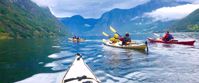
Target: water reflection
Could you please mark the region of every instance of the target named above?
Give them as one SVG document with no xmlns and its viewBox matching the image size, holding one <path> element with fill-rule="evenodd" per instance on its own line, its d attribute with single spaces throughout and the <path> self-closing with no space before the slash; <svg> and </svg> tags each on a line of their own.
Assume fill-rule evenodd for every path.
<svg viewBox="0 0 199 83">
<path fill-rule="evenodd" d="M 110 47 L 106 46 L 102 44 L 101 40 L 89 40 L 85 42 L 80 43 L 76 43 L 68 42 L 66 38 L 55 40 L 50 40 L 46 41 L 38 40 L 39 41 L 30 40 L 18 41 L 13 43 L 13 41 L 1 41 L 0 46 L 0 56 L 1 54 L 0 63 L 1 64 L 0 71 L 0 80 L 4 83 L 8 83 L 17 81 L 20 83 L 59 83 L 62 78 L 64 74 L 66 69 L 70 66 L 75 57 L 74 56 L 77 52 L 81 54 L 84 60 L 102 82 L 103 83 L 174 83 L 198 83 L 199 72 L 199 56 L 197 56 L 199 53 L 198 49 L 199 47 L 198 39 L 198 35 L 190 34 L 181 35 L 179 34 L 174 34 L 176 38 L 182 39 L 196 39 L 197 41 L 194 47 L 182 45 L 178 45 L 154 44 L 149 43 L 149 53 L 148 55 L 144 53 L 137 51 L 126 49 L 122 49 Z M 192 38 L 187 38 L 192 36 Z M 143 36 L 147 37 L 148 35 Z"/>
<path fill-rule="evenodd" d="M 51 71 L 51 70 L 47 68 L 43 68 L 44 63 L 52 60 L 46 58 L 46 56 L 52 53 L 60 51 L 57 49 L 55 49 L 50 46 L 55 45 L 56 45 L 54 41 L 51 40 L 47 41 L 43 39 L 37 39 L 33 40 L 27 39 L 22 39 L 20 40 L 0 40 L 0 66 L 0 78 L 1 82 L 6 83 L 8 83 L 24 79 L 33 75 L 37 73 L 43 72 L 47 72 Z"/>
</svg>

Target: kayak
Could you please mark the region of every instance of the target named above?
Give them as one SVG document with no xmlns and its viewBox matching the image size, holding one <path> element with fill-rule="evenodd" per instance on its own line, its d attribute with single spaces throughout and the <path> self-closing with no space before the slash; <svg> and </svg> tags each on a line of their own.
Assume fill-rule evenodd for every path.
<svg viewBox="0 0 199 83">
<path fill-rule="evenodd" d="M 76 42 L 82 42 L 86 40 L 82 39 L 78 39 L 68 38 L 69 41 Z"/>
<path fill-rule="evenodd" d="M 116 44 L 111 44 L 109 40 L 104 39 L 102 40 L 104 45 L 112 47 L 120 48 L 127 49 L 141 50 L 146 51 L 144 50 L 148 47 L 147 46 L 146 44 L 141 44 L 133 43 L 129 45 L 125 45 L 127 46 L 123 45 L 122 47 L 122 42 L 114 43 Z"/>
<path fill-rule="evenodd" d="M 162 39 L 158 39 L 148 38 L 149 42 L 157 43 L 161 43 L 172 44 L 176 44 L 189 45 L 194 45 L 195 41 L 196 40 L 188 41 L 180 41 L 176 40 L 164 41 Z"/>
<path fill-rule="evenodd" d="M 88 68 L 87 64 L 85 64 L 80 54 L 77 54 L 75 59 L 71 66 L 70 67 L 65 74 L 63 78 L 62 83 L 100 83 L 100 82 L 96 77 L 89 67 Z"/>
</svg>

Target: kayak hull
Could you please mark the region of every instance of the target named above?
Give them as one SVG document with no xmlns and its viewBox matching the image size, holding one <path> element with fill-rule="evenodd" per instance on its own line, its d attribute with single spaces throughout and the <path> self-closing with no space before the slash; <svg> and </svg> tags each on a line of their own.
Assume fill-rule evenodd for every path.
<svg viewBox="0 0 199 83">
<path fill-rule="evenodd" d="M 124 46 L 122 46 L 122 45 L 118 43 L 114 44 L 111 44 L 109 40 L 107 40 L 103 39 L 103 43 L 104 45 L 117 48 L 130 49 L 138 50 L 145 51 L 145 50 L 147 47 L 147 45 L 143 44 L 135 44 L 135 43 L 130 45 Z"/>
<path fill-rule="evenodd" d="M 68 38 L 69 41 L 76 42 L 84 42 L 86 40 L 82 39 L 78 39 Z"/>
<path fill-rule="evenodd" d="M 65 74 L 62 80 L 62 83 L 100 83 L 100 81 L 99 81 L 91 70 L 85 62 L 84 64 L 84 62 L 80 55 L 78 54 L 77 54 L 75 59 L 70 67 Z"/>
<path fill-rule="evenodd" d="M 189 45 L 194 45 L 195 41 L 196 40 L 190 41 L 170 41 L 166 42 L 160 39 L 158 40 L 150 38 L 148 38 L 149 42 L 155 43 L 159 43 L 172 44 L 176 44 Z"/>
</svg>

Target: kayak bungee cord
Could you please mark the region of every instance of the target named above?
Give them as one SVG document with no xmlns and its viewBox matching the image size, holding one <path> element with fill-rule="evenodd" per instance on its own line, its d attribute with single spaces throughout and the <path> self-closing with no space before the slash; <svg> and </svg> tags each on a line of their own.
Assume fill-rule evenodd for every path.
<svg viewBox="0 0 199 83">
<path fill-rule="evenodd" d="M 93 78 L 88 77 L 84 75 L 83 76 L 74 78 L 65 79 L 64 82 L 65 83 L 69 82 L 70 81 L 76 80 L 81 81 L 85 79 L 91 79 L 97 81 L 99 83 L 101 82 L 99 82 Z M 89 81 L 88 83 L 90 83 Z"/>
<path fill-rule="evenodd" d="M 82 57 L 78 52 L 76 55 L 76 58 L 75 59 L 66 72 L 63 78 L 62 83 L 100 83 L 100 80 L 98 79 L 97 78 L 89 67 L 84 61 Z"/>
</svg>

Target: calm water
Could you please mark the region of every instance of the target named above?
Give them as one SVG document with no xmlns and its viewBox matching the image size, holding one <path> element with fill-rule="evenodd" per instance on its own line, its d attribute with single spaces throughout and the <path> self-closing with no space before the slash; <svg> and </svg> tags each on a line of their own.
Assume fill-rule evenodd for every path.
<svg viewBox="0 0 199 83">
<path fill-rule="evenodd" d="M 87 41 L 82 43 L 76 43 L 68 42 L 67 38 L 63 38 L 47 40 L 0 40 L 0 83 L 11 83 L 15 82 L 20 83 L 61 83 L 61 80 L 66 70 L 74 59 L 76 53 L 81 53 L 85 61 L 90 67 L 99 79 L 104 83 L 199 83 L 199 34 L 195 33 L 177 33 L 176 32 L 175 37 L 180 40 L 197 40 L 194 46 L 175 45 L 157 44 L 149 44 L 149 51 L 150 51 L 148 55 L 144 53 L 139 52 L 132 50 L 121 49 L 109 47 L 102 45 L 100 37 L 95 38 L 90 36 Z M 132 37 L 139 42 L 143 42 L 147 37 L 153 35 L 141 34 L 136 35 L 140 37 Z"/>
</svg>

